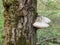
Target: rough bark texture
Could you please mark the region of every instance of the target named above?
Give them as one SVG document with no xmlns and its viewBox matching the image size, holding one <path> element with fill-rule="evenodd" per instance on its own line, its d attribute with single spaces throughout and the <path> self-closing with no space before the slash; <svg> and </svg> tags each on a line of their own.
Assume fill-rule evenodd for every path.
<svg viewBox="0 0 60 45">
<path fill-rule="evenodd" d="M 35 0 L 3 0 L 3 5 L 5 10 L 4 11 L 4 45 L 36 45 L 36 36 L 35 38 L 36 34 L 36 29 L 31 25 L 35 22 L 34 21 L 36 18 L 37 12 L 36 14 L 37 8 L 37 1 Z"/>
</svg>

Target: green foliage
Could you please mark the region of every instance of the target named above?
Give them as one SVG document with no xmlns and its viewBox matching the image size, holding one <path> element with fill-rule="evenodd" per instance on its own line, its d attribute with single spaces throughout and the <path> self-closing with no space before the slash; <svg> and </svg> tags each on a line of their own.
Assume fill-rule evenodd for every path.
<svg viewBox="0 0 60 45">
<path fill-rule="evenodd" d="M 3 9 L 2 0 L 0 0 L 0 45 L 2 45 L 2 37 L 3 27 L 3 22 L 4 24 L 3 20 L 4 22 L 3 17 Z"/>
<path fill-rule="evenodd" d="M 51 19 L 52 22 L 50 23 L 50 27 L 45 29 L 38 29 L 37 33 L 37 37 L 38 41 L 40 44 L 41 45 L 59 45 L 54 43 L 48 42 L 48 44 L 46 44 L 46 39 L 51 39 L 51 42 L 53 38 L 57 38 L 57 39 L 60 43 L 60 20 L 59 22 L 60 16 L 60 9 L 59 11 L 60 7 L 60 2 L 56 0 L 57 1 L 53 0 L 55 1 L 49 0 L 48 0 L 45 2 L 42 0 L 38 0 L 38 6 L 37 4 L 38 8 L 37 6 L 37 12 L 42 15 L 46 16 Z"/>
</svg>

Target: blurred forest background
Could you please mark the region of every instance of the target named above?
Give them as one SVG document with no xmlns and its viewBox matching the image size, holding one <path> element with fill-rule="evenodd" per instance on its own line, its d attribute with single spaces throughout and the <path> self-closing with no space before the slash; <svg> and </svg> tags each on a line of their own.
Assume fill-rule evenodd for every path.
<svg viewBox="0 0 60 45">
<path fill-rule="evenodd" d="M 38 14 L 44 15 L 45 16 L 51 19 L 52 23 L 51 21 L 50 26 L 49 28 L 42 29 L 38 29 L 37 32 L 37 39 L 39 44 L 40 42 L 40 45 L 60 45 L 60 0 L 37 0 L 37 10 Z M 2 37 L 3 33 L 4 19 L 3 16 L 3 12 L 4 8 L 3 10 L 2 0 L 0 0 L 0 45 L 2 45 L 2 39 L 3 41 Z"/>
</svg>

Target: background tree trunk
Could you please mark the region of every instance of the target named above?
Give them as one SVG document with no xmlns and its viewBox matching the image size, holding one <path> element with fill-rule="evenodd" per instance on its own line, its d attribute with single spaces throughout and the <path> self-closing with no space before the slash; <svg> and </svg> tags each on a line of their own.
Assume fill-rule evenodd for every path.
<svg viewBox="0 0 60 45">
<path fill-rule="evenodd" d="M 37 12 L 36 14 L 37 8 L 37 0 L 3 0 L 3 5 L 5 9 L 4 12 L 4 45 L 36 45 L 36 30 L 32 25 L 34 22 L 36 18 Z"/>
</svg>

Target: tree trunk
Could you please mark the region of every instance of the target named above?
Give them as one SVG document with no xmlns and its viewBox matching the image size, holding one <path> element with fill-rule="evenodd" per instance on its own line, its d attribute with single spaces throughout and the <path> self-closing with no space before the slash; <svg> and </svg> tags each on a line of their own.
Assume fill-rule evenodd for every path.
<svg viewBox="0 0 60 45">
<path fill-rule="evenodd" d="M 37 0 L 3 0 L 3 5 L 5 10 L 4 11 L 4 44 L 2 45 L 36 45 L 36 30 L 33 26 L 32 24 L 33 24 L 36 18 L 37 12 L 36 13 L 37 9 Z"/>
</svg>

